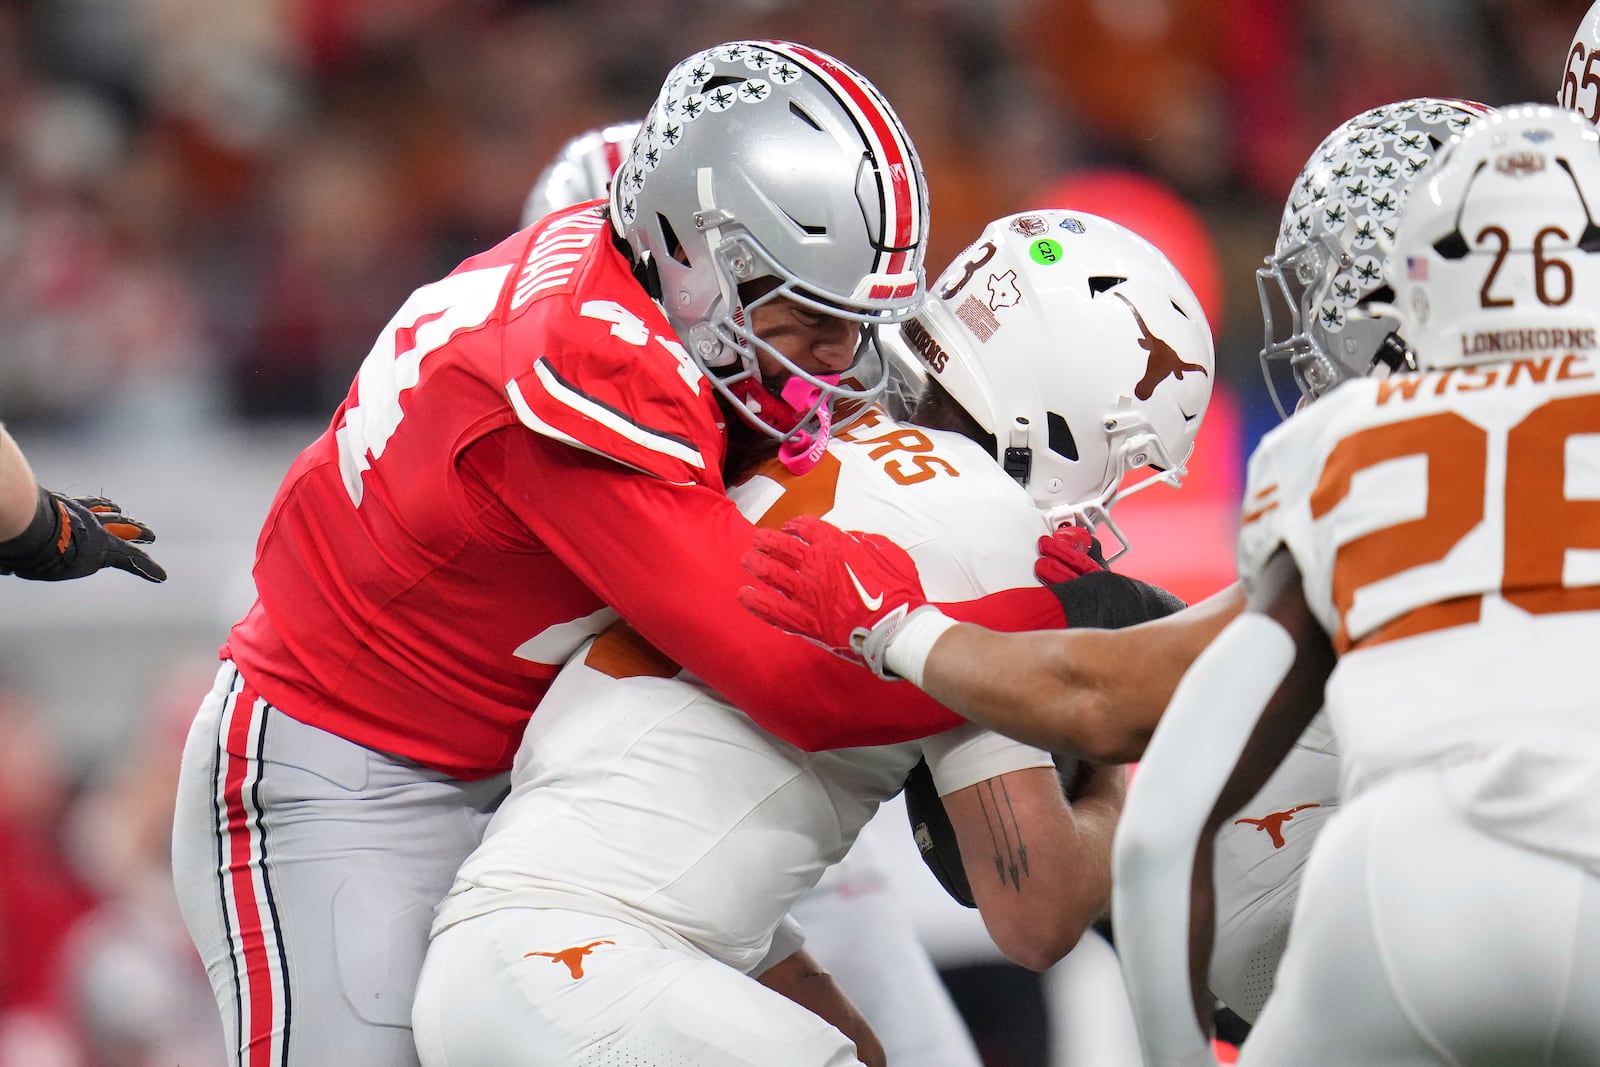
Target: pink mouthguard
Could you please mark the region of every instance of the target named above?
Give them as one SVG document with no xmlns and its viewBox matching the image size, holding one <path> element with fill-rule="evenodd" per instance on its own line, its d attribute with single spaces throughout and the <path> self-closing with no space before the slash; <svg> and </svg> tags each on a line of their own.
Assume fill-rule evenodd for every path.
<svg viewBox="0 0 1600 1067">
<path fill-rule="evenodd" d="M 817 434 L 803 431 L 782 442 L 779 451 L 779 460 L 791 474 L 803 475 L 815 467 L 824 453 L 830 440 L 831 412 L 827 403 L 817 408 L 819 426 Z M 780 392 L 782 400 L 800 416 L 809 410 L 823 392 L 821 388 L 797 376 L 791 376 Z M 832 386 L 837 383 L 838 375 L 819 375 L 817 379 Z"/>
</svg>

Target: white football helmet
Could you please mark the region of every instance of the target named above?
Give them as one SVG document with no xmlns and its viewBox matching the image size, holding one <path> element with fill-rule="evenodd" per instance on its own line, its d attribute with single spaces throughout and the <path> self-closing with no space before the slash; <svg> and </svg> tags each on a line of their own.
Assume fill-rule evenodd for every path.
<svg viewBox="0 0 1600 1067">
<path fill-rule="evenodd" d="M 1053 524 L 1108 525 L 1125 548 L 1127 541 L 1106 514 L 1114 502 L 1157 481 L 1179 484 L 1211 395 L 1214 376 L 1213 338 L 1198 301 L 1181 275 L 1155 246 L 1117 223 L 1085 213 L 1047 208 L 999 218 L 936 280 L 920 313 L 901 328 L 901 338 L 924 364 L 929 382 L 922 409 L 933 410 L 942 389 L 984 432 L 998 462 L 1024 486 Z M 1149 477 L 1121 489 L 1126 474 L 1143 466 L 1153 469 Z"/>
<path fill-rule="evenodd" d="M 615 124 L 590 130 L 567 141 L 531 188 L 522 212 L 521 226 L 525 228 L 556 210 L 587 201 L 606 197 L 613 176 L 636 136 L 641 124 L 637 121 Z"/>
<path fill-rule="evenodd" d="M 772 40 L 726 43 L 692 56 L 672 70 L 612 183 L 612 221 L 646 276 L 657 280 L 662 308 L 694 360 L 749 424 L 789 445 L 826 432 L 831 399 L 872 399 L 882 390 L 882 360 L 871 360 L 875 381 L 847 384 L 807 373 L 760 340 L 748 326 L 751 308 L 784 296 L 816 312 L 860 322 L 870 340 L 876 326 L 900 322 L 914 312 L 924 292 L 923 261 L 928 221 L 927 194 L 921 163 L 899 118 L 874 86 L 838 60 L 806 46 Z M 765 388 L 755 354 L 761 348 L 811 388 L 799 408 Z M 758 295 L 741 284 L 771 278 L 776 285 Z"/>
<path fill-rule="evenodd" d="M 1582 19 L 1575 33 L 1568 52 L 1556 101 L 1563 107 L 1575 110 L 1584 115 L 1590 123 L 1600 123 L 1600 0 L 1596 0 Z"/>
<path fill-rule="evenodd" d="M 1429 369 L 1596 351 L 1600 343 L 1600 227 L 1593 212 L 1600 208 L 1600 133 L 1577 111 L 1532 104 L 1508 108 L 1474 122 L 1429 172 L 1407 210 L 1396 239 L 1396 306 L 1415 367 Z"/>
<path fill-rule="evenodd" d="M 1280 396 L 1280 368 L 1286 366 L 1302 399 L 1312 401 L 1345 380 L 1366 375 L 1376 362 L 1398 360 L 1403 346 L 1390 338 L 1398 323 L 1380 310 L 1393 296 L 1386 267 L 1398 216 L 1419 173 L 1462 128 L 1491 108 L 1470 101 L 1418 98 L 1385 105 L 1357 115 L 1334 130 L 1311 155 L 1288 196 L 1274 252 L 1256 274 L 1265 334 L 1260 358 L 1269 393 L 1283 418 L 1297 405 Z"/>
</svg>

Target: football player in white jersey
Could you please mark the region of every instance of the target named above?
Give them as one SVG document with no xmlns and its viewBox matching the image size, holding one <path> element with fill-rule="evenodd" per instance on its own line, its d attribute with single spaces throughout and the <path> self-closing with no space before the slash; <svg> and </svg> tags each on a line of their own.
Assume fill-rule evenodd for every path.
<svg viewBox="0 0 1600 1067">
<path fill-rule="evenodd" d="M 926 759 L 958 840 L 964 875 L 997 945 L 1018 963 L 1041 968 L 1056 962 L 1101 911 L 1108 891 L 1105 848 L 1120 805 L 1122 769 L 1094 768 L 1070 805 L 1050 753 L 969 726 L 909 744 L 807 753 L 772 736 L 621 626 L 593 639 L 563 671 L 532 721 L 512 770 L 513 788 L 439 910 L 413 1011 L 418 1046 L 427 1067 L 602 1062 L 845 1066 L 867 1060 L 839 1031 L 746 975 L 794 946 L 783 919 L 791 904 L 843 855 L 880 802 L 896 793 L 918 760 Z M 1189 288 L 1151 245 L 1105 219 L 1043 210 L 998 220 L 937 284 L 942 300 L 923 311 L 906 338 L 924 359 L 965 380 L 998 411 L 1021 399 L 1028 414 L 986 434 L 990 410 L 967 410 L 934 385 L 924 411 L 942 410 L 977 426 L 975 438 L 898 421 L 876 408 L 856 421 L 803 477 L 770 460 L 746 474 L 730 492 L 747 515 L 769 528 L 795 516 L 821 515 L 904 541 L 940 596 L 959 598 L 1034 585 L 1035 543 L 1056 516 L 1094 514 L 1129 469 L 1185 457 L 1209 397 L 1213 361 L 1209 329 Z M 1151 381 L 1136 403 L 1116 405 L 1147 374 L 1146 345 L 1161 345 L 1184 370 Z M 960 319 L 984 325 L 990 344 L 964 343 L 950 330 Z M 885 575 L 862 571 L 855 595 L 872 601 Z M 1162 592 L 1107 574 L 1135 595 L 1162 602 Z M 1109 435 L 1103 420 L 1118 409 L 1134 432 Z M 807 700 L 805 679 L 794 678 L 797 702 Z"/>
<path fill-rule="evenodd" d="M 828 577 L 872 549 L 835 530 L 814 529 L 814 555 L 807 574 L 787 575 L 784 588 L 751 588 L 748 606 L 770 622 L 841 648 L 853 630 L 876 635 L 868 644 L 888 665 L 881 673 L 908 678 L 971 720 L 1046 747 L 1102 760 L 1137 760 L 1185 667 L 1239 609 L 1244 598 L 1236 585 L 1171 618 L 1116 632 L 1093 630 L 1009 635 L 970 625 L 951 627 L 930 608 L 900 626 L 909 613 L 870 612 L 837 597 Z M 1458 130 L 1488 108 L 1468 101 L 1422 98 L 1399 101 L 1357 115 L 1333 130 L 1311 155 L 1287 198 L 1274 253 L 1257 275 L 1266 335 L 1261 359 L 1268 380 L 1299 396 L 1314 397 L 1396 355 L 1389 339 L 1396 322 L 1373 308 L 1389 297 L 1382 264 L 1392 241 L 1393 221 L 1417 175 Z M 1326 724 L 1318 719 L 1261 791 L 1231 813 L 1216 841 L 1218 938 L 1209 981 L 1220 999 L 1248 1022 L 1255 1018 L 1269 991 L 1286 939 L 1300 878 L 1318 828 L 1337 808 L 1338 762 Z M 913 583 L 885 600 L 890 607 L 915 606 L 925 599 Z M 781 539 L 758 533 L 757 549 L 786 550 Z"/>
<path fill-rule="evenodd" d="M 1117 840 L 1115 908 L 1128 933 L 1121 947 L 1148 1063 L 1209 1064 L 1190 989 L 1209 952 L 1205 899 L 1210 894 L 1208 830 L 1271 770 L 1323 695 L 1345 764 L 1343 809 L 1318 840 L 1277 984 L 1240 1062 L 1483 1065 L 1600 1063 L 1600 733 L 1590 661 L 1600 643 L 1600 285 L 1600 135 L 1576 112 L 1529 104 L 1476 120 L 1411 196 L 1396 235 L 1394 304 L 1410 352 L 1401 373 L 1345 384 L 1265 437 L 1251 460 L 1238 562 L 1250 604 L 1186 674 L 1148 749 Z"/>
<path fill-rule="evenodd" d="M 917 1064 L 921 1067 L 980 1067 L 978 1048 L 919 936 L 911 911 L 893 890 L 893 880 L 877 845 L 882 835 L 867 834 L 809 890 L 796 900 L 790 914 L 806 932 L 806 947 L 813 958 L 832 975 L 840 990 L 864 1017 L 889 1063 Z M 588 130 L 566 142 L 531 187 L 522 212 L 521 226 L 530 226 L 555 210 L 606 197 L 613 176 L 638 133 L 639 122 L 624 122 Z M 905 833 L 905 815 L 886 805 L 878 817 L 897 821 L 896 833 Z M 920 385 L 920 377 L 896 378 L 897 395 L 908 385 Z"/>
</svg>

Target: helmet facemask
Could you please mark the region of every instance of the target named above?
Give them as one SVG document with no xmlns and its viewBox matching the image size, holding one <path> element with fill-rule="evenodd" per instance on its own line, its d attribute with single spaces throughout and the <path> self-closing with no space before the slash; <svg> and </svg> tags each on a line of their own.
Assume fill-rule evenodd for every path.
<svg viewBox="0 0 1600 1067">
<path fill-rule="evenodd" d="M 1467 101 L 1420 98 L 1382 106 L 1355 116 L 1333 131 L 1311 156 L 1287 199 L 1275 252 L 1256 273 L 1265 334 L 1260 360 L 1270 397 L 1284 419 L 1296 406 L 1319 398 L 1345 380 L 1366 375 L 1379 365 L 1398 366 L 1405 346 L 1396 333 L 1400 322 L 1390 309 L 1393 291 L 1389 271 L 1397 218 L 1414 181 L 1440 150 L 1487 107 Z M 1288 394 L 1286 377 L 1293 381 L 1294 393 Z M 1298 396 L 1285 404 L 1285 394 Z"/>
<path fill-rule="evenodd" d="M 1393 294 L 1388 284 L 1378 286 L 1345 307 L 1326 298 L 1350 283 L 1336 276 L 1355 265 L 1351 255 L 1326 233 L 1319 233 L 1268 259 L 1255 275 L 1264 325 L 1264 342 L 1260 358 L 1269 394 L 1282 419 L 1300 403 L 1318 399 L 1346 380 L 1367 375 L 1378 362 L 1392 360 L 1391 352 L 1404 349 L 1396 334 L 1398 320 L 1385 309 Z M 1295 392 L 1289 393 L 1281 372 L 1286 367 Z M 1285 404 L 1285 393 L 1298 399 Z"/>
</svg>

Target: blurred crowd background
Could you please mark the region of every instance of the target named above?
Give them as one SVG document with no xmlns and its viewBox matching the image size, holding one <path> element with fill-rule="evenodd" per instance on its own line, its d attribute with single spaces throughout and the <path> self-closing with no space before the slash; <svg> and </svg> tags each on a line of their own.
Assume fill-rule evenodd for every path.
<svg viewBox="0 0 1600 1067">
<path fill-rule="evenodd" d="M 1161 559 L 1186 554 L 1210 563 L 1169 583 L 1196 597 L 1231 578 L 1231 518 L 1242 455 L 1276 417 L 1260 383 L 1254 269 L 1272 248 L 1285 194 L 1310 151 L 1335 124 L 1367 107 L 1420 94 L 1502 103 L 1554 100 L 1568 43 L 1590 0 L 564 0 L 0 0 L 0 415 L 51 488 L 110 493 L 160 532 L 155 550 L 174 580 L 158 589 L 112 573 L 59 589 L 0 584 L 0 1067 L 209 1067 L 222 1062 L 209 994 L 176 917 L 165 862 L 177 749 L 227 626 L 249 603 L 250 547 L 279 475 L 328 419 L 377 332 L 410 290 L 513 231 L 530 183 L 566 138 L 598 124 L 642 115 L 670 64 L 704 46 L 750 36 L 802 40 L 843 58 L 883 88 L 907 124 L 926 164 L 934 207 L 929 276 L 941 270 L 993 217 L 1034 206 L 1075 206 L 1154 221 L 1206 306 L 1218 339 L 1219 402 L 1201 435 L 1209 460 L 1193 503 L 1151 506 L 1162 536 L 1143 540 L 1129 570 L 1162 580 Z M 993 1066 L 1046 1062 L 997 1038 L 985 1046 Z"/>
</svg>

